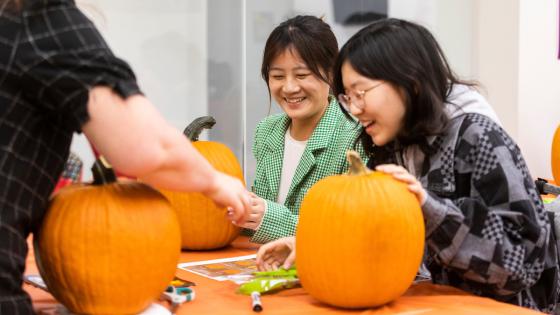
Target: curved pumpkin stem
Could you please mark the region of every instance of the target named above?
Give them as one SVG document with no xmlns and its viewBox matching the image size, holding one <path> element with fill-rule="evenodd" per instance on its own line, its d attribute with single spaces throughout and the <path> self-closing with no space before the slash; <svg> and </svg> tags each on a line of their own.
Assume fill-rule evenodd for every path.
<svg viewBox="0 0 560 315">
<path fill-rule="evenodd" d="M 216 121 L 212 116 L 203 116 L 198 118 L 197 118 L 186 127 L 183 133 L 187 136 L 190 141 L 198 141 L 198 138 L 203 129 L 211 129 L 215 125 Z"/>
<path fill-rule="evenodd" d="M 364 164 L 359 155 L 357 152 L 352 150 L 348 150 L 346 153 L 347 160 L 349 164 L 349 169 L 348 174 L 351 175 L 361 175 L 366 174 L 371 172 Z"/>
<path fill-rule="evenodd" d="M 105 159 L 103 156 L 99 156 L 96 160 L 94 164 L 91 169 L 93 174 L 93 185 L 102 185 L 112 183 L 117 181 L 116 176 L 111 166 Z"/>
</svg>

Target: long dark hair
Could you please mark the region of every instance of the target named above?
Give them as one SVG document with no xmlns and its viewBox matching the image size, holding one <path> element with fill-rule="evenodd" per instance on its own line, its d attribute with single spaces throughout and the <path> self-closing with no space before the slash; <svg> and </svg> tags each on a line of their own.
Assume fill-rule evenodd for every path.
<svg viewBox="0 0 560 315">
<path fill-rule="evenodd" d="M 264 50 L 261 71 L 261 76 L 269 87 L 269 74 L 270 66 L 273 60 L 287 49 L 292 49 L 297 51 L 312 73 L 318 78 L 330 85 L 332 82 L 332 70 L 338 54 L 338 44 L 336 38 L 329 25 L 319 18 L 307 15 L 302 16 L 298 15 L 283 22 L 272 31 L 267 40 Z"/>
<path fill-rule="evenodd" d="M 419 144 L 422 148 L 426 148 L 426 137 L 444 133 L 449 121 L 444 105 L 454 84 L 474 85 L 472 83 L 459 80 L 450 67 L 441 48 L 430 32 L 424 27 L 414 23 L 397 19 L 383 19 L 370 24 L 351 37 L 341 50 L 335 64 L 334 71 L 333 88 L 336 95 L 344 92 L 341 69 L 344 62 L 349 62 L 353 69 L 361 75 L 373 79 L 385 81 L 402 90 L 405 96 L 405 114 L 402 128 L 399 132 L 395 141 L 385 148 L 376 147 L 373 143 L 370 136 L 363 131 L 360 137 L 366 151 L 373 154 L 372 158 L 376 160 L 385 158 L 388 149 L 396 143 L 403 145 Z"/>
</svg>

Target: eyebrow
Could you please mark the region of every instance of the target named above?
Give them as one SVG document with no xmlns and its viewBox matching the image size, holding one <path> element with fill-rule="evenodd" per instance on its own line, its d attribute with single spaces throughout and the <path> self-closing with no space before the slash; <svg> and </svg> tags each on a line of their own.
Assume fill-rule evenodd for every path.
<svg viewBox="0 0 560 315">
<path fill-rule="evenodd" d="M 311 70 L 306 66 L 296 66 L 296 67 L 287 70 Z M 270 71 L 277 70 L 281 71 L 285 70 L 283 68 L 271 66 L 269 70 Z"/>
<path fill-rule="evenodd" d="M 348 87 L 351 89 L 356 89 L 356 86 L 362 84 L 369 84 L 369 81 L 365 81 L 361 79 L 363 78 L 359 78 Z M 371 79 L 375 85 L 379 83 L 377 81 L 381 82 L 381 80 L 377 79 Z M 346 86 L 345 89 L 346 90 L 347 90 Z"/>
<path fill-rule="evenodd" d="M 364 80 L 359 79 L 358 80 L 353 82 L 350 86 L 349 88 L 355 89 L 356 86 L 361 84 L 365 84 L 367 82 L 362 81 Z"/>
<path fill-rule="evenodd" d="M 349 87 L 343 86 L 344 92 L 344 93 L 348 93 L 351 90 L 355 90 L 356 85 L 360 84 L 359 80 L 358 82 L 356 82 L 352 83 Z"/>
</svg>

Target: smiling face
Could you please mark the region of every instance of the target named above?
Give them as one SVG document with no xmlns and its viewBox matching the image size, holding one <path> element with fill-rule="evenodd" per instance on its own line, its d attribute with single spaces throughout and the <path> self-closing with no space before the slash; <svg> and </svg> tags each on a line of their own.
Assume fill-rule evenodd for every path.
<svg viewBox="0 0 560 315">
<path fill-rule="evenodd" d="M 329 103 L 329 85 L 312 73 L 300 56 L 298 52 L 293 49 L 288 48 L 274 58 L 270 66 L 268 84 L 272 96 L 281 107 L 286 114 L 291 118 L 293 123 L 306 123 L 317 124 Z"/>
<path fill-rule="evenodd" d="M 365 129 L 366 133 L 371 137 L 374 144 L 378 146 L 383 146 L 396 138 L 403 125 L 403 120 L 406 112 L 404 92 L 388 82 L 384 81 L 370 79 L 356 72 L 350 63 L 347 61 L 343 63 L 341 70 L 343 84 L 346 95 L 355 95 L 356 91 L 363 91 L 367 90 L 373 86 L 380 84 L 379 86 L 367 92 L 363 96 L 363 109 L 360 109 L 355 106 L 350 107 L 351 112 L 360 122 Z"/>
</svg>

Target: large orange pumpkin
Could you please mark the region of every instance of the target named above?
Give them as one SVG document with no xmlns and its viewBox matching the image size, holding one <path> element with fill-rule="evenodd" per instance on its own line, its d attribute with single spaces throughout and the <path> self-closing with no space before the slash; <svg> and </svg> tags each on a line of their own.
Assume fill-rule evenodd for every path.
<svg viewBox="0 0 560 315">
<path fill-rule="evenodd" d="M 319 181 L 309 190 L 302 203 L 296 237 L 297 267 L 302 285 L 310 295 L 321 301 L 335 306 L 347 308 L 362 308 L 379 306 L 396 298 L 405 292 L 414 279 L 422 259 L 424 246 L 424 227 L 422 211 L 416 198 L 408 189 L 406 185 L 383 173 L 368 171 L 362 163 L 357 153 L 353 152 L 349 154 L 350 169 L 349 174 L 330 176 Z"/>
<path fill-rule="evenodd" d="M 551 160 L 552 172 L 554 180 L 556 184 L 556 185 L 560 185 L 560 124 L 557 128 L 553 138 L 551 154 Z"/>
<path fill-rule="evenodd" d="M 218 207 L 212 200 L 200 193 L 187 193 L 162 190 L 163 194 L 167 197 L 177 212 L 181 228 L 182 248 L 192 250 L 206 250 L 219 248 L 229 245 L 239 234 L 240 228 L 232 224 L 226 217 L 226 208 Z M 211 116 L 197 118 L 184 131 L 185 135 L 191 140 L 194 146 L 210 163 L 217 170 L 237 178 L 244 182 L 242 169 L 234 154 L 228 147 L 221 143 L 210 141 L 198 141 L 198 136 L 204 128 L 210 129 L 216 122 Z"/>
<path fill-rule="evenodd" d="M 98 160 L 93 168 L 94 184 L 78 184 L 66 187 L 53 196 L 39 233 L 35 238 L 36 259 L 40 272 L 53 296 L 75 314 L 138 314 L 160 296 L 174 276 L 180 252 L 180 230 L 176 214 L 164 196 L 153 188 L 135 181 L 116 181 L 114 174 Z"/>
</svg>

